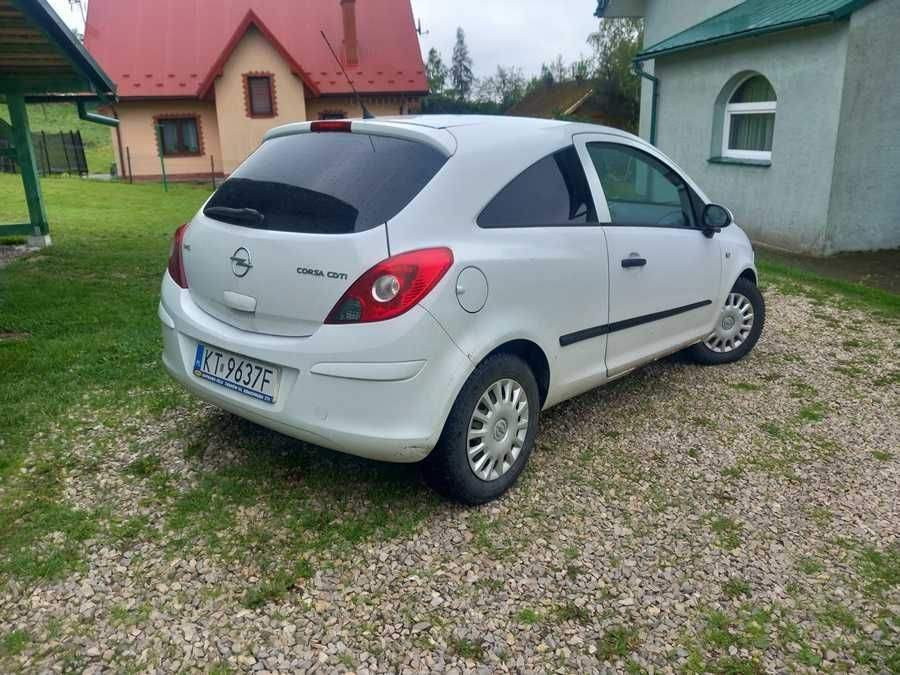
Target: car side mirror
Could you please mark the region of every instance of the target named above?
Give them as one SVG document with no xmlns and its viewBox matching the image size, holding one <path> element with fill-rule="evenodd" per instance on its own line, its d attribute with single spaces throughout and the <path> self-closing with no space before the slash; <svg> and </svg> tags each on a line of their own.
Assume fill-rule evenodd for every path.
<svg viewBox="0 0 900 675">
<path fill-rule="evenodd" d="M 729 209 L 718 204 L 710 203 L 704 207 L 702 214 L 702 228 L 710 237 L 712 233 L 717 232 L 733 223 L 734 219 L 733 215 Z"/>
</svg>

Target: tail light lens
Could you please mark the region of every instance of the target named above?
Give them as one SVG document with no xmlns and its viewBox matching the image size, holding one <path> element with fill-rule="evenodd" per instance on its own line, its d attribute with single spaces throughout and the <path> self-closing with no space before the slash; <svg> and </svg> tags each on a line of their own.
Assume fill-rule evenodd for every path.
<svg viewBox="0 0 900 675">
<path fill-rule="evenodd" d="M 183 257 L 183 241 L 188 225 L 189 224 L 183 224 L 175 231 L 168 263 L 168 272 L 177 285 L 184 289 L 188 288 L 188 283 L 185 271 Z"/>
<path fill-rule="evenodd" d="M 390 258 L 376 265 L 361 276 L 346 292 L 327 317 L 326 324 L 362 323 L 382 321 L 402 315 L 422 300 L 437 284 L 453 264 L 453 254 L 449 248 L 433 248 L 407 252 Z"/>
</svg>

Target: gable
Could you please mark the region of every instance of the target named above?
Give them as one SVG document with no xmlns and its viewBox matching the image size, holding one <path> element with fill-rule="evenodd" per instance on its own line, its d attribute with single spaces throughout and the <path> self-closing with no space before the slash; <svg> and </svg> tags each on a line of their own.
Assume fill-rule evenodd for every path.
<svg viewBox="0 0 900 675">
<path fill-rule="evenodd" d="M 287 64 L 293 74 L 300 78 L 313 95 L 319 95 L 319 89 L 312 82 L 309 76 L 276 37 L 252 10 L 250 11 L 242 21 L 229 41 L 202 81 L 198 91 L 198 96 L 203 99 L 211 92 L 216 78 L 223 74 L 225 65 L 233 56 L 239 45 L 244 42 L 249 35 L 253 35 L 252 31 L 258 31 L 264 41 L 269 43 Z M 249 58 L 254 58 L 250 54 Z"/>
</svg>

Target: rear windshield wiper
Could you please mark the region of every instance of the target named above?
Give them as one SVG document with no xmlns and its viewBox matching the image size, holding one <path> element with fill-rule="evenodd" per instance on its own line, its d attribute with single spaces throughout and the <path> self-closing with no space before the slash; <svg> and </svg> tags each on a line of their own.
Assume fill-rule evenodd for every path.
<svg viewBox="0 0 900 675">
<path fill-rule="evenodd" d="M 219 206 L 211 206 L 204 209 L 204 215 L 208 216 L 215 219 L 234 223 L 255 225 L 258 226 L 265 220 L 265 216 L 257 210 L 250 208 L 234 208 Z"/>
</svg>

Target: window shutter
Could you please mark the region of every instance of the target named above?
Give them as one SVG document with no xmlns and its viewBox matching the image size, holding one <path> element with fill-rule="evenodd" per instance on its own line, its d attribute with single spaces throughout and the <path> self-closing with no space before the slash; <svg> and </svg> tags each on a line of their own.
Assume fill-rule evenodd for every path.
<svg viewBox="0 0 900 675">
<path fill-rule="evenodd" d="M 271 91 L 271 81 L 270 77 L 249 77 L 248 84 L 250 100 L 251 114 L 256 115 L 271 115 L 273 111 Z"/>
</svg>

